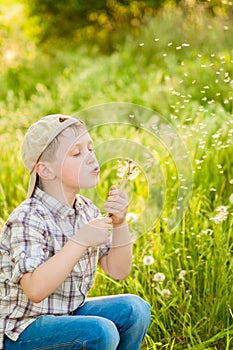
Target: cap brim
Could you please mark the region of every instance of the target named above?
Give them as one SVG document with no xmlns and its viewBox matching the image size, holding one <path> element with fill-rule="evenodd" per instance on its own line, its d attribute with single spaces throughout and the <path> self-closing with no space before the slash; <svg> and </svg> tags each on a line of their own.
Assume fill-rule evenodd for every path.
<svg viewBox="0 0 233 350">
<path fill-rule="evenodd" d="M 27 194 L 27 198 L 30 198 L 32 195 L 34 191 L 36 183 L 37 174 L 35 170 L 35 168 L 34 168 L 30 175 L 30 180 Z"/>
</svg>

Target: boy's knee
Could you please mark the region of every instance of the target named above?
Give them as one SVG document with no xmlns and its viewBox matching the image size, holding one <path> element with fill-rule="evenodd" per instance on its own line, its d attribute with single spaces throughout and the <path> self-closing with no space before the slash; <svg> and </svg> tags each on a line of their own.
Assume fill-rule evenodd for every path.
<svg viewBox="0 0 233 350">
<path fill-rule="evenodd" d="M 150 304 L 140 297 L 136 295 L 130 294 L 126 294 L 125 297 L 125 302 L 127 306 L 130 310 L 131 316 L 137 320 L 137 322 L 141 322 L 145 325 L 144 326 L 148 327 L 150 323 L 150 316 L 151 318 L 150 311 Z"/>
<path fill-rule="evenodd" d="M 99 337 L 98 342 L 99 346 L 96 347 L 96 349 L 103 350 L 115 350 L 119 344 L 120 338 L 118 331 L 114 323 L 107 319 L 101 318 L 100 317 L 98 324 L 99 330 Z"/>
</svg>

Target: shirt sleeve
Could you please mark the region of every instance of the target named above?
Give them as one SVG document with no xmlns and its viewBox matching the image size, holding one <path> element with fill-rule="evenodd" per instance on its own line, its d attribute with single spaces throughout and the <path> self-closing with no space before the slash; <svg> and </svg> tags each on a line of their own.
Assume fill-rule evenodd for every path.
<svg viewBox="0 0 233 350">
<path fill-rule="evenodd" d="M 108 253 L 110 249 L 110 244 L 105 244 L 107 245 L 100 246 L 99 251 L 99 256 L 98 260 L 100 260 L 103 256 L 108 255 Z"/>
<path fill-rule="evenodd" d="M 45 261 L 48 254 L 48 246 L 46 236 L 46 231 L 45 224 L 35 211 L 30 213 L 22 212 L 17 217 L 17 219 L 12 220 L 8 233 L 10 242 L 12 267 L 11 276 L 11 282 L 18 283 L 23 274 L 28 272 L 32 272 L 41 264 Z"/>
</svg>

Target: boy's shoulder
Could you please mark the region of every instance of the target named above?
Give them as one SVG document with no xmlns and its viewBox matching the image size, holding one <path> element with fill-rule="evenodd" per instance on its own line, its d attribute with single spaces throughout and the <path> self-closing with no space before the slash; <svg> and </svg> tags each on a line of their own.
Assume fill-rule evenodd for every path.
<svg viewBox="0 0 233 350">
<path fill-rule="evenodd" d="M 10 214 L 7 220 L 7 222 L 9 222 L 22 219 L 22 217 L 26 217 L 28 215 L 35 215 L 36 211 L 39 215 L 40 211 L 42 213 L 44 210 L 44 208 L 42 204 L 37 198 L 31 197 L 32 198 L 28 198 L 19 204 Z"/>
</svg>

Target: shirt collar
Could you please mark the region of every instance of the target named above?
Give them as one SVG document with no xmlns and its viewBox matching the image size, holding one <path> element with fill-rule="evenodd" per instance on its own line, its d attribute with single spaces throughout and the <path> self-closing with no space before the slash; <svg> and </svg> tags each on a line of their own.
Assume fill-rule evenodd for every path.
<svg viewBox="0 0 233 350">
<path fill-rule="evenodd" d="M 74 215 L 80 211 L 80 209 L 82 210 L 81 204 L 82 204 L 77 194 L 75 201 L 74 208 L 68 207 L 70 206 L 65 205 L 59 201 L 54 197 L 50 195 L 46 192 L 37 187 L 34 192 L 33 197 L 39 200 L 54 214 L 59 216 L 63 218 Z"/>
</svg>

